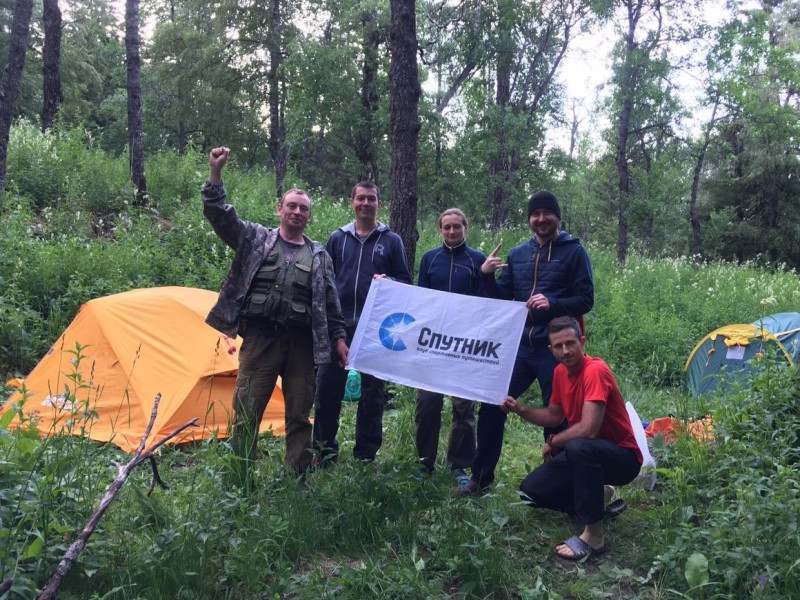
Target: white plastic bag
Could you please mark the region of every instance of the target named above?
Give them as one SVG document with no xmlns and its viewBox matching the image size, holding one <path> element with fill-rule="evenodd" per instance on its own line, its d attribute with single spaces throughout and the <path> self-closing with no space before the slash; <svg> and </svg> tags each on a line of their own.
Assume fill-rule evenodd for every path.
<svg viewBox="0 0 800 600">
<path fill-rule="evenodd" d="M 640 419 L 636 411 L 630 402 L 626 402 L 626 407 L 634 434 L 635 438 L 643 457 L 643 461 L 641 471 L 631 484 L 645 487 L 649 490 L 653 490 L 656 483 L 656 464 L 654 459 L 650 453 L 645 432 Z"/>
</svg>

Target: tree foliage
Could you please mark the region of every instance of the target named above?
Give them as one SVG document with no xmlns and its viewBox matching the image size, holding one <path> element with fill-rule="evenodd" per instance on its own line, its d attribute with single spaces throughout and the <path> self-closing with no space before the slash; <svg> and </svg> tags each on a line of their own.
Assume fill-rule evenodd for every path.
<svg viewBox="0 0 800 600">
<path fill-rule="evenodd" d="M 772 264 L 800 265 L 800 211 L 797 207 L 800 67 L 797 2 L 772 0 L 739 8 L 732 3 L 719 25 L 701 17 L 710 0 L 629 0 L 590 2 L 583 0 L 476 1 L 418 0 L 416 61 L 420 89 L 416 181 L 419 217 L 424 221 L 455 204 L 495 234 L 524 221 L 524 199 L 537 188 L 552 188 L 562 199 L 566 230 L 616 247 L 621 262 L 631 250 L 654 254 L 695 254 L 698 260 L 758 258 Z M 211 0 L 145 0 L 142 5 L 141 89 L 143 149 L 149 153 L 229 146 L 239 166 L 273 171 L 279 194 L 284 181 L 339 198 L 346 195 L 357 179 L 374 178 L 391 203 L 390 176 L 397 153 L 389 146 L 392 135 L 390 91 L 390 4 L 385 0 Z M 108 0 L 64 0 L 60 71 L 63 95 L 52 133 L 80 131 L 86 144 L 120 155 L 129 147 L 124 14 Z M 599 89 L 567 98 L 565 60 L 579 38 L 616 41 L 606 60 L 612 73 Z M 44 99 L 45 36 L 40 5 L 35 5 L 26 60 L 12 117 L 36 121 Z M 0 61 L 8 62 L 14 2 L 0 0 Z M 591 106 L 595 92 L 602 102 Z"/>
<path fill-rule="evenodd" d="M 619 40 L 613 54 L 612 94 L 607 105 L 613 126 L 609 132 L 614 155 L 613 159 L 616 171 L 616 189 L 614 211 L 617 221 L 617 260 L 624 264 L 629 251 L 630 226 L 639 226 L 642 244 L 649 246 L 658 207 L 666 206 L 665 199 L 674 197 L 674 191 L 664 187 L 659 173 L 669 169 L 667 162 L 675 155 L 666 152 L 680 110 L 670 78 L 673 68 L 666 44 L 679 30 L 678 14 L 685 18 L 685 3 L 642 0 L 621 0 L 618 15 Z"/>
<path fill-rule="evenodd" d="M 61 71 L 64 99 L 59 111 L 58 119 L 63 126 L 83 128 L 91 142 L 114 154 L 122 154 L 127 144 L 126 72 L 125 67 L 124 28 L 119 15 L 115 14 L 110 4 L 106 2 L 86 2 L 82 0 L 67 0 L 65 13 Z"/>
<path fill-rule="evenodd" d="M 731 117 L 717 128 L 720 151 L 712 165 L 707 184 L 709 195 L 709 236 L 713 242 L 708 254 L 713 257 L 734 257 L 739 260 L 760 258 L 770 263 L 800 264 L 800 207 L 797 202 L 800 192 L 800 57 L 800 8 L 793 2 L 765 2 L 759 7 L 742 13 L 720 31 L 720 42 L 714 58 L 725 76 L 721 83 L 724 105 Z"/>
</svg>

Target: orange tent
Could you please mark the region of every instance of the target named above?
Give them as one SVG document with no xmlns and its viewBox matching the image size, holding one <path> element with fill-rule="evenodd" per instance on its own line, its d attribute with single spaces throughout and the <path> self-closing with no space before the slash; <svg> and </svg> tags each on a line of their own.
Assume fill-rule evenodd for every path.
<svg viewBox="0 0 800 600">
<path fill-rule="evenodd" d="M 89 301 L 82 306 L 74 320 L 23 383 L 24 387 L 13 394 L 3 408 L 23 403 L 22 390 L 26 393 L 22 410 L 25 417 L 35 419 L 42 434 L 67 433 L 86 436 L 97 441 L 110 441 L 128 452 L 137 448 L 151 415 L 155 395 L 162 393 L 158 413 L 147 447 L 161 440 L 196 416 L 200 426 L 185 430 L 173 443 L 210 438 L 216 431 L 220 438 L 228 435 L 228 422 L 232 415 L 232 401 L 238 367 L 238 354 L 242 339 L 230 339 L 205 324 L 204 319 L 217 297 L 217 293 L 193 288 L 165 287 L 135 290 Z M 261 424 L 261 432 L 271 429 L 275 435 L 284 435 L 284 406 L 282 391 L 277 385 Z M 14 418 L 9 427 L 19 426 L 19 419 Z"/>
</svg>

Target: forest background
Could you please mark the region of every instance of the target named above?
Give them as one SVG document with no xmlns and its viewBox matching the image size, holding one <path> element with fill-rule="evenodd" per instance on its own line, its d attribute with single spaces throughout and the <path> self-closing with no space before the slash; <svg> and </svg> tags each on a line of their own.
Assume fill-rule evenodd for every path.
<svg viewBox="0 0 800 600">
<path fill-rule="evenodd" d="M 45 21 L 41 6 L 18 0 L 0 4 L 0 59 L 6 66 L 0 117 L 9 119 L 0 241 L 0 374 L 23 375 L 41 358 L 85 300 L 154 284 L 217 288 L 232 257 L 203 221 L 197 195 L 210 147 L 227 144 L 236 160 L 225 176 L 233 201 L 244 217 L 275 225 L 274 200 L 288 186 L 306 187 L 316 201 L 310 235 L 321 240 L 352 216 L 345 200 L 354 181 L 371 176 L 385 191 L 384 221 L 412 215 L 413 228 L 402 228 L 408 246 L 425 250 L 439 243 L 434 216 L 454 204 L 471 216 L 470 243 L 488 252 L 498 240 L 507 249 L 526 238 L 524 201 L 535 188 L 549 187 L 561 198 L 565 229 L 585 240 L 596 272 L 596 307 L 588 317 L 590 353 L 606 358 L 642 417 L 714 415 L 717 435 L 712 446 L 689 438 L 655 449 L 661 469 L 657 491 L 626 490 L 632 509 L 609 529 L 614 550 L 603 562 L 572 570 L 552 562 L 549 549 L 572 531 L 569 523 L 518 504 L 516 481 L 537 462 L 538 433 L 512 419 L 496 491 L 475 502 L 449 498 L 446 469 L 424 484 L 414 479 L 412 389 L 395 388 L 395 408 L 387 413 L 387 442 L 376 474 L 346 460 L 332 473 L 313 473 L 307 496 L 280 473 L 281 440 L 264 438 L 259 494 L 249 500 L 219 484 L 230 453 L 221 443 L 161 455 L 173 490 L 146 497 L 147 473 L 131 482 L 64 588 L 65 597 L 188 597 L 488 597 L 527 598 L 797 597 L 800 548 L 796 373 L 768 359 L 750 389 L 722 389 L 714 398 L 692 399 L 681 389 L 683 361 L 695 342 L 710 329 L 800 307 L 798 168 L 798 6 L 796 2 L 732 4 L 721 23 L 703 23 L 700 3 L 454 2 L 416 4 L 416 62 L 420 78 L 418 159 L 413 200 L 394 198 L 390 6 L 376 2 L 142 2 L 140 137 L 132 140 L 124 26 L 115 6 L 100 2 L 62 2 L 58 109 L 48 109 Z M 0 582 L 13 581 L 9 597 L 33 597 L 90 511 L 121 455 L 76 438 L 39 439 L 32 430 L 0 431 Z M 576 36 L 612 32 L 611 77 L 598 97 L 570 98 L 559 83 L 564 58 Z M 7 87 L 19 13 L 26 3 L 32 10 L 17 96 L 10 111 Z M 347 410 L 342 431 L 352 431 L 352 410 Z"/>
<path fill-rule="evenodd" d="M 563 202 L 564 228 L 582 239 L 616 247 L 620 262 L 632 248 L 652 256 L 695 256 L 700 260 L 763 260 L 769 264 L 795 266 L 800 262 L 798 66 L 799 9 L 794 1 L 731 3 L 647 0 L 520 2 L 468 1 L 416 3 L 415 64 L 420 82 L 417 123 L 394 125 L 418 130 L 417 186 L 392 215 L 428 218 L 456 204 L 493 232 L 520 219 L 526 197 L 537 188 L 551 188 Z M 373 178 L 392 201 L 390 14 L 388 2 L 274 0 L 267 2 L 186 0 L 127 2 L 127 24 L 121 24 L 120 3 L 62 1 L 59 75 L 62 93 L 52 92 L 53 72 L 39 3 L 33 10 L 18 100 L 13 107 L 5 93 L 2 113 L 63 131 L 79 128 L 85 144 L 119 157 L 129 146 L 129 97 L 137 92 L 144 116 L 131 160 L 138 193 L 148 190 L 139 154 L 193 148 L 203 154 L 216 145 L 229 145 L 240 168 L 274 172 L 278 191 L 300 182 L 318 195 L 343 197 L 358 178 Z M 579 46 L 610 78 L 577 98 L 567 95 L 564 83 L 576 70 L 563 71 L 565 57 L 580 61 Z M 141 20 L 140 80 L 128 80 L 125 35 Z M 8 64 L 14 12 L 22 2 L 5 1 L 0 12 L 0 62 Z M 93 209 L 110 228 L 127 190 Z M 64 189 L 32 190 L 37 209 L 51 204 Z M 414 252 L 415 229 L 392 223 Z M 11 191 L 29 192 L 11 173 Z M 412 100 L 412 92 L 395 94 L 395 104 Z M 704 18 L 714 8 L 714 24 Z"/>
</svg>

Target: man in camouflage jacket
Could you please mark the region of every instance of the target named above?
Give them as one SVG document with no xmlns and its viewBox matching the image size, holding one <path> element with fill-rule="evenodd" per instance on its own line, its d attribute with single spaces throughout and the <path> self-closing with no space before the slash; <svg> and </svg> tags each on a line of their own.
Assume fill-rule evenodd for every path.
<svg viewBox="0 0 800 600">
<path fill-rule="evenodd" d="M 329 363 L 334 350 L 341 364 L 346 365 L 348 356 L 343 318 L 334 282 L 331 259 L 323 247 L 303 234 L 311 216 L 311 202 L 305 191 L 293 189 L 286 193 L 276 209 L 281 225 L 274 229 L 240 219 L 233 206 L 229 205 L 222 180 L 222 171 L 229 157 L 229 149 L 222 147 L 211 150 L 209 179 L 200 190 L 205 214 L 219 238 L 235 251 L 234 260 L 221 288 L 217 302 L 205 321 L 229 337 L 241 335 L 243 339 L 234 405 L 235 413 L 233 426 L 232 445 L 239 458 L 239 474 L 244 485 L 252 484 L 252 461 L 255 456 L 258 427 L 278 377 L 282 377 L 286 411 L 286 465 L 302 474 L 311 464 L 311 426 L 309 418 L 315 391 L 315 366 Z M 255 308 L 256 296 L 270 308 L 259 314 Z M 304 270 L 303 261 L 310 263 L 310 273 L 303 285 Z M 311 293 L 301 293 L 306 286 Z"/>
</svg>

